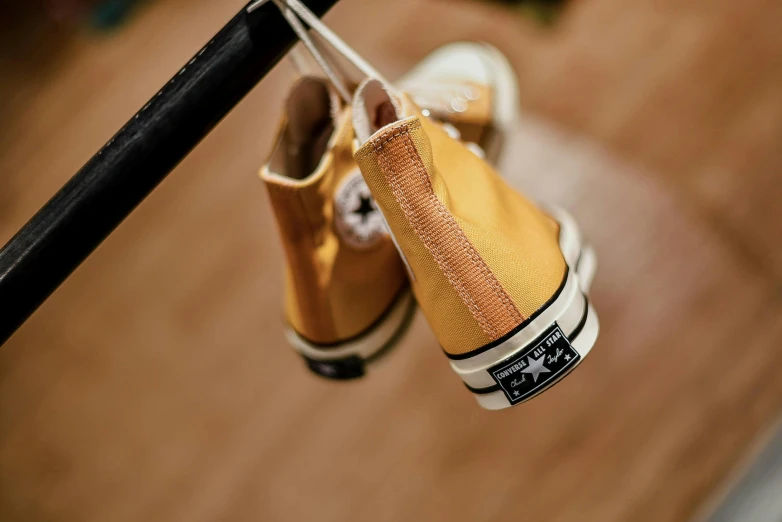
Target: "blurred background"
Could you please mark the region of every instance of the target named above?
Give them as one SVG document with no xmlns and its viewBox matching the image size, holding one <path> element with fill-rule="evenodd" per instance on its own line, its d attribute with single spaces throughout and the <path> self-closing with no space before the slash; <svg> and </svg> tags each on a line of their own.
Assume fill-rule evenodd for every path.
<svg viewBox="0 0 782 522">
<path fill-rule="evenodd" d="M 401 74 L 437 46 L 458 39 L 487 40 L 508 55 L 519 73 L 524 114 L 507 148 L 506 169 L 514 184 L 531 195 L 564 205 L 577 217 L 597 248 L 601 263 L 591 296 L 601 318 L 602 335 L 588 360 L 561 384 L 525 405 L 499 412 L 482 411 L 450 368 L 420 315 L 400 347 L 363 382 L 333 383 L 313 377 L 285 342 L 282 329 L 282 256 L 264 188 L 255 175 L 271 145 L 293 69 L 282 63 L 238 106 L 0 350 L 0 521 L 299 521 L 497 520 L 596 521 L 782 520 L 782 436 L 774 434 L 782 403 L 782 178 L 782 4 L 768 0 L 580 0 L 526 4 L 461 0 L 343 0 L 324 19 L 389 77 Z M 5 2 L 0 2 L 0 239 L 3 244 L 244 4 L 241 0 L 152 0 Z"/>
</svg>

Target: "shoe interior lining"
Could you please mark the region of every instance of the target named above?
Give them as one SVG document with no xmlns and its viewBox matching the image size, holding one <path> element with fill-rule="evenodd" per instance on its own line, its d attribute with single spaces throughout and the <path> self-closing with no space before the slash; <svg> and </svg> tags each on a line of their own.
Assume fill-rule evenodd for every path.
<svg viewBox="0 0 782 522">
<path fill-rule="evenodd" d="M 372 79 L 363 83 L 356 92 L 353 103 L 354 117 L 354 126 L 357 137 L 362 144 L 379 130 L 401 119 L 402 111 L 398 101 L 384 84 L 378 80 Z"/>
<path fill-rule="evenodd" d="M 327 149 L 329 141 L 334 131 L 333 110 L 333 100 L 329 89 L 323 80 L 313 78 L 303 78 L 294 87 L 286 103 L 286 124 L 281 134 L 280 141 L 271 158 L 269 167 L 272 172 L 280 176 L 298 180 L 305 179 L 315 171 Z"/>
</svg>

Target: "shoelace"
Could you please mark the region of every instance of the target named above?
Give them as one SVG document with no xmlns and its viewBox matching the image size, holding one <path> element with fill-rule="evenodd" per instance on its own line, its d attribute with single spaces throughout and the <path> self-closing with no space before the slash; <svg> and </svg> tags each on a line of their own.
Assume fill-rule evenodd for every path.
<svg viewBox="0 0 782 522">
<path fill-rule="evenodd" d="M 430 84 L 418 83 L 407 85 L 405 90 L 422 110 L 424 116 L 440 124 L 450 137 L 463 142 L 468 149 L 481 158 L 485 158 L 485 151 L 476 143 L 463 141 L 460 131 L 446 120 L 450 114 L 462 113 L 468 109 L 469 103 L 479 100 L 481 95 L 478 89 L 471 85 L 454 82 L 438 82 Z M 297 45 L 290 53 L 289 58 L 297 72 L 303 76 L 312 74 L 310 59 L 315 57 L 311 54 L 305 56 Z M 309 48 L 307 42 L 303 41 L 304 45 Z M 344 100 L 346 95 L 339 94 Z"/>
<path fill-rule="evenodd" d="M 354 50 L 329 28 L 299 0 L 272 0 L 281 11 L 286 20 L 297 35 L 304 43 L 309 52 L 323 70 L 336 89 L 348 104 L 352 101 L 347 79 L 337 74 L 338 67 L 327 59 L 327 54 L 311 37 L 301 22 L 304 21 L 310 28 L 315 33 L 326 42 L 344 58 L 366 76 L 377 79 L 390 86 L 392 85 L 375 69 Z M 268 2 L 270 0 L 256 0 L 247 6 L 247 13 L 252 12 Z"/>
<path fill-rule="evenodd" d="M 364 59 L 324 24 L 299 0 L 272 0 L 280 10 L 287 21 L 344 101 L 350 103 L 352 98 L 345 75 L 338 74 L 336 66 L 326 58 L 326 52 L 310 36 L 302 21 L 306 22 L 312 30 L 327 42 L 341 55 L 366 76 L 375 78 L 382 81 L 388 85 L 392 85 Z M 410 93 L 417 105 L 424 107 L 424 115 L 439 120 L 443 128 L 452 138 L 461 141 L 461 133 L 451 124 L 443 121 L 443 116 L 449 113 L 459 113 L 467 110 L 469 101 L 477 100 L 480 94 L 473 87 L 455 83 L 449 84 L 444 83 L 435 85 L 425 85 L 410 88 Z M 485 152 L 477 143 L 468 142 L 464 145 L 481 158 L 485 158 Z M 256 0 L 247 7 L 247 12 L 252 12 L 270 0 Z M 292 53 L 292 60 L 295 67 L 302 67 L 304 61 L 302 57 Z"/>
</svg>

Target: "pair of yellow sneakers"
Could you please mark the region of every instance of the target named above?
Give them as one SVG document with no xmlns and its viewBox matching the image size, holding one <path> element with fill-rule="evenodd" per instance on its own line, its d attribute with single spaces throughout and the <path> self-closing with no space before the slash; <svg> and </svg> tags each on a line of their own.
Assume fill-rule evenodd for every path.
<svg viewBox="0 0 782 522">
<path fill-rule="evenodd" d="M 398 341 L 419 304 L 453 368 L 483 408 L 500 409 L 521 403 L 544 391 L 577 366 L 594 345 L 599 328 L 596 314 L 586 296 L 597 263 L 592 249 L 582 247 L 581 236 L 573 219 L 559 208 L 543 211 L 505 183 L 490 164 L 498 157 L 505 131 L 518 115 L 518 96 L 515 73 L 500 52 L 485 44 L 453 43 L 434 52 L 393 87 L 377 79 L 366 80 L 355 90 L 351 106 L 345 106 L 326 81 L 313 77 L 300 78 L 291 91 L 275 149 L 260 174 L 267 187 L 287 258 L 285 310 L 288 340 L 315 373 L 339 380 L 363 376 L 372 362 Z"/>
</svg>

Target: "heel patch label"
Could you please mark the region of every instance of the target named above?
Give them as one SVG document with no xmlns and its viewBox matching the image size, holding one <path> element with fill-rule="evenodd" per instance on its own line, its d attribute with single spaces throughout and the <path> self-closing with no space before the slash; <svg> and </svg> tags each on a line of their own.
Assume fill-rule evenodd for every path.
<svg viewBox="0 0 782 522">
<path fill-rule="evenodd" d="M 571 345 L 567 338 L 556 322 L 555 323 L 526 348 L 492 367 L 488 371 L 507 397 L 511 404 L 516 404 L 528 398 L 547 386 L 580 361 L 580 356 Z"/>
</svg>

